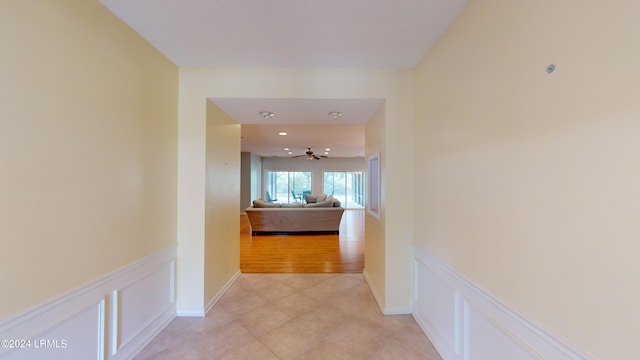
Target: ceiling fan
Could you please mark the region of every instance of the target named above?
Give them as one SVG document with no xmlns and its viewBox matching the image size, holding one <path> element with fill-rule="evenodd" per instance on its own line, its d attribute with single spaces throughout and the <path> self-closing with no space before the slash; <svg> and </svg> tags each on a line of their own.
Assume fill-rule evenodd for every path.
<svg viewBox="0 0 640 360">
<path fill-rule="evenodd" d="M 304 155 L 299 155 L 293 156 L 293 158 L 300 157 L 307 157 L 305 158 L 309 161 L 314 160 L 319 160 L 322 158 L 328 158 L 327 156 L 323 155 L 315 155 L 311 148 L 307 148 L 307 150 Z"/>
</svg>

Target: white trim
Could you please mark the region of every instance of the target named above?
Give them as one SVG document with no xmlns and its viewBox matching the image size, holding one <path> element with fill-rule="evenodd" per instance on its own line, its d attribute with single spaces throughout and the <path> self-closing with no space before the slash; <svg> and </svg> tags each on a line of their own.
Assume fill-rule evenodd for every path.
<svg viewBox="0 0 640 360">
<path fill-rule="evenodd" d="M 178 308 L 176 311 L 176 316 L 179 317 L 203 317 L 206 315 L 204 311 L 204 308 Z"/>
<path fill-rule="evenodd" d="M 241 273 L 239 269 L 227 282 L 223 287 L 207 304 L 204 308 L 180 308 L 176 309 L 176 315 L 179 317 L 204 317 L 219 300 L 228 290 L 233 284 L 239 277 L 240 277 Z"/>
<path fill-rule="evenodd" d="M 367 268 L 363 269 L 363 275 L 368 285 L 371 290 L 378 305 L 382 312 L 384 313 L 384 305 L 377 291 L 370 278 L 366 269 Z"/>
<path fill-rule="evenodd" d="M 167 309 L 166 311 L 155 318 L 151 324 L 144 331 L 139 333 L 135 340 L 130 342 L 125 346 L 118 350 L 118 352 L 112 359 L 131 359 L 136 355 L 160 333 L 176 316 L 175 309 Z"/>
<path fill-rule="evenodd" d="M 167 298 L 159 298 L 152 293 L 148 294 L 139 285 L 140 280 L 153 277 L 157 286 L 157 293 L 168 294 L 175 288 L 172 267 L 176 257 L 176 246 L 172 246 L 140 259 L 128 265 L 77 288 L 50 299 L 21 313 L 0 321 L 0 332 L 5 338 L 20 339 L 31 339 L 54 332 L 62 336 L 69 336 L 67 342 L 72 342 L 74 335 L 65 331 L 62 325 L 81 330 L 86 334 L 94 333 L 96 344 L 82 345 L 81 350 L 84 354 L 93 353 L 97 355 L 96 359 L 120 359 L 135 355 L 139 351 L 165 326 L 175 317 L 175 303 L 171 301 L 172 295 Z M 153 302 L 155 311 L 143 312 L 143 319 L 122 318 L 121 290 L 130 289 L 141 296 L 133 296 L 125 305 L 131 311 L 144 310 L 145 304 Z M 120 344 L 121 329 L 137 329 L 126 344 Z M 92 319 L 85 316 L 87 310 L 92 308 L 97 311 Z M 0 349 L 0 355 L 6 354 L 8 349 Z M 71 352 L 79 349 L 75 348 L 67 348 Z M 167 279 L 166 274 L 171 274 Z"/>
<path fill-rule="evenodd" d="M 98 278 L 84 285 L 47 300 L 42 303 L 13 316 L 11 316 L 0 321 L 0 333 L 4 333 L 12 329 L 19 328 L 24 322 L 36 317 L 41 316 L 55 309 L 56 307 L 96 291 L 100 292 L 100 287 L 108 287 L 110 283 L 122 278 L 144 266 L 147 266 L 164 262 L 170 258 L 174 259 L 176 255 L 176 251 L 177 247 L 175 245 L 157 252 L 119 269 L 113 272 Z M 93 300 L 90 304 L 94 304 Z"/>
<path fill-rule="evenodd" d="M 412 307 L 385 307 L 383 310 L 383 315 L 405 315 L 412 314 Z"/>
<path fill-rule="evenodd" d="M 112 323 L 111 331 L 112 329 L 111 336 L 111 355 L 115 355 L 117 352 L 120 345 L 118 328 L 120 327 L 119 316 L 120 313 L 119 308 L 119 290 L 113 290 L 111 298 L 112 308 L 111 314 L 112 316 L 111 325 Z"/>
<path fill-rule="evenodd" d="M 363 270 L 363 275 L 374 296 L 375 299 L 381 311 L 385 315 L 391 315 L 412 314 L 412 307 L 385 307 L 377 291 L 370 278 L 366 269 Z"/>
<path fill-rule="evenodd" d="M 239 269 L 231 278 L 215 296 L 210 300 L 205 308 L 204 314 L 208 313 L 211 309 L 220 299 L 228 290 L 241 275 L 241 273 Z"/>
<path fill-rule="evenodd" d="M 175 258 L 171 260 L 170 267 L 170 302 L 174 304 L 175 304 L 176 290 L 176 260 Z"/>
<path fill-rule="evenodd" d="M 98 343 L 97 350 L 97 359 L 104 360 L 105 356 L 106 346 L 107 342 L 106 341 L 106 329 L 108 328 L 106 314 L 106 298 L 103 298 L 99 304 L 99 313 L 98 334 L 97 345 Z"/>
<path fill-rule="evenodd" d="M 381 180 L 382 167 L 381 156 L 381 152 L 377 151 L 369 156 L 367 161 L 366 192 L 366 197 L 365 201 L 366 205 L 366 211 L 378 220 L 380 220 L 380 214 L 382 205 L 381 202 L 381 191 L 382 187 Z"/>
<path fill-rule="evenodd" d="M 501 353 L 495 359 L 523 358 L 540 359 L 588 359 L 590 358 L 550 332 L 509 308 L 492 295 L 477 286 L 466 278 L 414 244 L 414 286 L 415 302 L 413 316 L 432 342 L 444 360 L 474 359 L 487 354 L 477 349 L 495 349 Z M 426 299 L 421 299 L 419 294 L 425 294 Z"/>
</svg>

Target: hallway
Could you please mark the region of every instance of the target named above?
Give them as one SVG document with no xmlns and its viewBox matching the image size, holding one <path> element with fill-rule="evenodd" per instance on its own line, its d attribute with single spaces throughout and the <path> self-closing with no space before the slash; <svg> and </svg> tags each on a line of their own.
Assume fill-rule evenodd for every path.
<svg viewBox="0 0 640 360">
<path fill-rule="evenodd" d="M 383 316 L 362 274 L 243 274 L 204 318 L 179 317 L 172 321 L 135 359 L 169 359 L 192 360 L 217 359 L 287 360 L 338 359 L 350 360 L 361 359 L 419 359 L 423 360 L 440 359 L 438 354 L 411 315 Z"/>
</svg>

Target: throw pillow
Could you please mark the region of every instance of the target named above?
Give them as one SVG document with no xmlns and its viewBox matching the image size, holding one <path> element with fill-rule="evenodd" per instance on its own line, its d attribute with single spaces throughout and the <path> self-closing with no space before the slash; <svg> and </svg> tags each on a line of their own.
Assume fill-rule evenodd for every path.
<svg viewBox="0 0 640 360">
<path fill-rule="evenodd" d="M 305 205 L 301 204 L 292 204 L 284 203 L 279 207 L 284 208 L 301 208 Z"/>
<path fill-rule="evenodd" d="M 253 207 L 256 208 L 280 208 L 281 206 L 281 204 L 277 203 L 271 203 L 264 200 L 259 199 L 253 201 Z"/>
<path fill-rule="evenodd" d="M 325 200 L 325 201 L 314 203 L 304 205 L 304 207 L 314 208 L 318 207 L 319 208 L 328 207 L 332 207 L 333 205 L 333 200 Z"/>
<path fill-rule="evenodd" d="M 306 194 L 305 195 L 305 200 L 307 204 L 316 203 L 318 197 L 316 195 Z"/>
</svg>

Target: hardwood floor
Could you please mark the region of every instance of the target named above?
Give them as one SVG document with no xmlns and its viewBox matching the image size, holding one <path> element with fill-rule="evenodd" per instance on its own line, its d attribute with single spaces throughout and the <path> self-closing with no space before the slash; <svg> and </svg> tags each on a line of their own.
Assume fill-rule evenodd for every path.
<svg viewBox="0 0 640 360">
<path fill-rule="evenodd" d="M 242 273 L 362 273 L 364 266 L 364 210 L 346 210 L 343 216 L 339 235 L 269 235 L 251 236 L 250 225 L 246 215 L 241 215 L 240 254 L 240 269 Z"/>
</svg>

